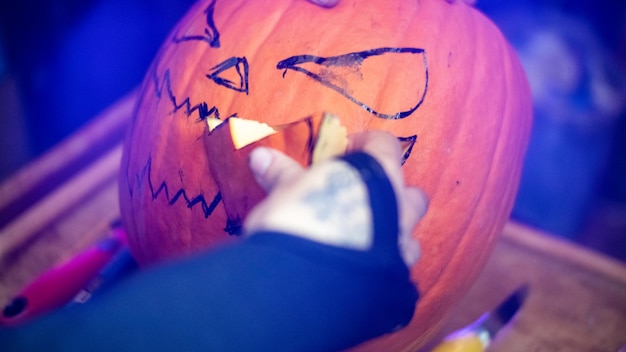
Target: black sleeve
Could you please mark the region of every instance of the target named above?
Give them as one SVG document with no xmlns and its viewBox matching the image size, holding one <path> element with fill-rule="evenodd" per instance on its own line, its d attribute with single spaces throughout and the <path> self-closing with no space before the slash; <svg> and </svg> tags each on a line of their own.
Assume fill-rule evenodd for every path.
<svg viewBox="0 0 626 352">
<path fill-rule="evenodd" d="M 62 311 L 20 328 L 0 331 L 0 351 L 264 351 L 329 351 L 340 350 L 392 331 L 407 324 L 412 317 L 418 294 L 397 249 L 397 212 L 394 224 L 387 228 L 381 227 L 381 215 L 375 215 L 374 245 L 369 251 L 350 250 L 326 245 L 286 234 L 267 232 L 257 233 L 241 243 L 224 247 L 178 262 L 150 269 L 120 284 L 118 288 L 85 305 Z M 380 186 L 368 184 L 373 210 L 380 206 L 390 207 L 388 195 L 372 195 L 380 191 Z"/>
</svg>

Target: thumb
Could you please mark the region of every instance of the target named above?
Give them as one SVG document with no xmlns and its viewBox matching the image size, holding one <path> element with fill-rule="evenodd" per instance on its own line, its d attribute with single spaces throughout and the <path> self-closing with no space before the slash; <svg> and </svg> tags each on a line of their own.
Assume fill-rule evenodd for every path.
<svg viewBox="0 0 626 352">
<path fill-rule="evenodd" d="M 263 147 L 258 147 L 250 153 L 249 166 L 255 178 L 259 185 L 269 192 L 279 183 L 286 182 L 302 174 L 304 170 L 302 166 L 290 157 L 279 151 L 271 148 Z"/>
</svg>

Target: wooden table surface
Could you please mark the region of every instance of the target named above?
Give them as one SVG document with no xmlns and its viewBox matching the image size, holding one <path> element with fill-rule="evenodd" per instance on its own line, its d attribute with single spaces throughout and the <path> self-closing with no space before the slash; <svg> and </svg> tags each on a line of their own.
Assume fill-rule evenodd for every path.
<svg viewBox="0 0 626 352">
<path fill-rule="evenodd" d="M 467 295 L 451 313 L 444 332 L 450 332 L 471 322 L 506 298 L 508 294 L 525 283 L 529 284 L 529 294 L 523 306 L 507 327 L 498 334 L 489 351 L 515 352 L 542 351 L 597 351 L 616 352 L 626 344 L 626 265 L 568 242 L 515 223 L 509 223 L 482 273 Z"/>
<path fill-rule="evenodd" d="M 502 331 L 490 347 L 489 351 L 596 351 L 617 352 L 626 342 L 626 265 L 548 234 L 511 222 L 507 226 L 483 272 L 464 299 L 453 308 L 442 335 L 467 324 L 495 306 L 511 292 L 524 283 L 529 284 L 530 290 L 525 304 L 507 328 Z M 117 180 L 122 140 L 134 106 L 135 93 L 130 93 L 70 138 L 8 179 L 0 185 L 0 304 L 4 305 L 25 284 L 49 267 L 71 256 L 105 235 L 110 223 L 119 218 Z"/>
</svg>

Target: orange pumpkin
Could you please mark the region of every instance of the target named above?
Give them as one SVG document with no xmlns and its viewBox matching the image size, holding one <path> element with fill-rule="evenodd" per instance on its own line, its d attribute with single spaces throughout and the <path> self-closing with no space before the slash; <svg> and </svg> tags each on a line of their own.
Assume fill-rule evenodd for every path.
<svg viewBox="0 0 626 352">
<path fill-rule="evenodd" d="M 121 211 L 134 255 L 141 263 L 148 264 L 239 239 L 226 231 L 227 221 L 217 185 L 212 178 L 203 139 L 208 132 L 207 119 L 234 115 L 278 126 L 324 110 L 337 114 L 350 133 L 370 129 L 381 129 L 416 142 L 403 167 L 408 183 L 423 188 L 430 198 L 430 209 L 413 234 L 424 248 L 422 258 L 412 270 L 412 278 L 418 283 L 421 295 L 413 322 L 405 329 L 362 346 L 374 350 L 416 349 L 436 331 L 449 308 L 465 293 L 481 269 L 511 212 L 531 124 L 531 100 L 526 79 L 516 56 L 497 28 L 482 14 L 462 2 L 451 3 L 441 0 L 343 0 L 333 9 L 323 9 L 303 0 L 202 0 L 192 7 L 166 40 L 146 76 L 125 147 L 120 176 Z"/>
</svg>

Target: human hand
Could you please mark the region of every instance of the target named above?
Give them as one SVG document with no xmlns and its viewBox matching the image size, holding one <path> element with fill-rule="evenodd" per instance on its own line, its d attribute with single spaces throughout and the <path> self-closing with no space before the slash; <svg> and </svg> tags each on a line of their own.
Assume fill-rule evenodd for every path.
<svg viewBox="0 0 626 352">
<path fill-rule="evenodd" d="M 357 171 L 345 162 L 337 160 L 329 161 L 314 165 L 309 169 L 304 169 L 296 162 L 277 150 L 262 147 L 254 150 L 251 155 L 250 166 L 258 182 L 268 193 L 268 197 L 253 209 L 247 218 L 244 227 L 247 233 L 263 230 L 284 232 L 322 243 L 359 250 L 368 250 L 373 244 L 373 216 L 368 196 L 368 190 Z M 383 168 L 394 190 L 399 216 L 399 226 L 398 243 L 401 255 L 407 265 L 412 266 L 420 256 L 419 246 L 411 235 L 413 227 L 424 214 L 427 208 L 427 198 L 421 190 L 405 185 L 400 165 L 402 153 L 398 140 L 388 133 L 371 131 L 350 136 L 349 152 L 362 151 L 374 157 Z"/>
</svg>

